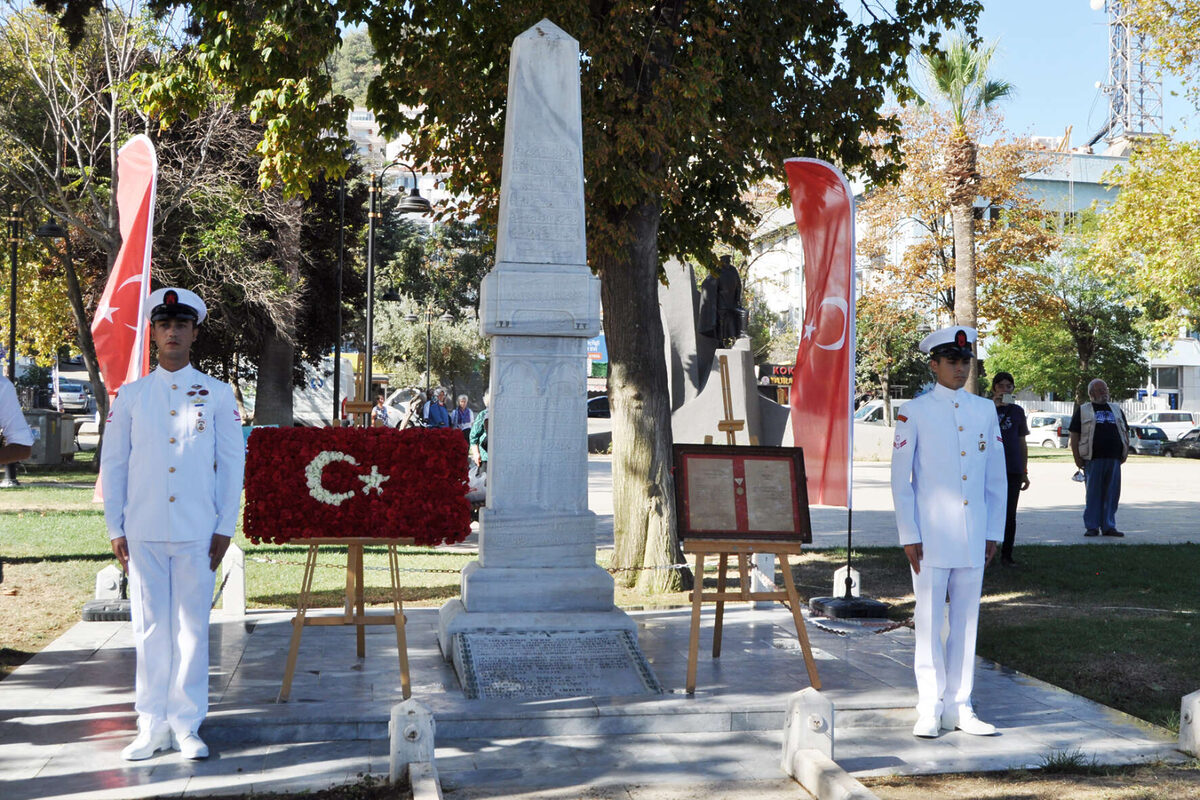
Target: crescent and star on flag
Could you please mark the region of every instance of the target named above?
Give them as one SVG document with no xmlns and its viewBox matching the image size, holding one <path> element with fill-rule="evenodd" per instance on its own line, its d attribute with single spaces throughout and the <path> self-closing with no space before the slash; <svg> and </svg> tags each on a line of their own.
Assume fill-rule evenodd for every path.
<svg viewBox="0 0 1200 800">
<path fill-rule="evenodd" d="M 354 496 L 355 492 L 332 493 L 323 486 L 323 476 L 325 468 L 330 464 L 336 462 L 344 462 L 354 466 L 361 466 L 353 456 L 339 451 L 322 451 L 310 461 L 305 470 L 306 478 L 310 487 L 320 487 L 321 492 L 313 492 L 314 499 L 327 504 L 337 506 Z M 369 473 L 356 475 L 363 484 L 362 493 L 367 496 L 373 489 L 380 496 L 383 492 L 382 484 L 390 479 L 390 475 L 381 474 L 376 465 L 372 465 Z"/>
<path fill-rule="evenodd" d="M 815 333 L 818 326 L 814 321 L 807 322 L 804 326 L 803 340 L 814 339 L 813 344 L 818 348 L 831 351 L 842 349 L 845 345 L 849 319 L 848 301 L 844 298 L 835 296 L 825 298 L 819 303 L 810 319 L 815 320 L 823 308 L 828 305 L 836 308 L 841 312 L 842 320 L 840 337 L 833 343 L 823 343 L 815 341 Z"/>
<path fill-rule="evenodd" d="M 113 316 L 120 308 L 120 306 L 114 306 L 103 299 L 97 309 L 96 314 L 96 318 L 103 318 L 105 322 L 114 323 Z M 136 284 L 141 285 L 143 281 L 143 276 L 139 274 L 131 277 L 127 279 L 117 287 L 113 294 L 114 300 L 124 287 L 131 284 Z M 125 323 L 127 327 L 133 330 L 137 330 L 137 326 L 131 325 Z M 140 295 L 134 295 L 135 302 L 140 299 Z"/>
</svg>

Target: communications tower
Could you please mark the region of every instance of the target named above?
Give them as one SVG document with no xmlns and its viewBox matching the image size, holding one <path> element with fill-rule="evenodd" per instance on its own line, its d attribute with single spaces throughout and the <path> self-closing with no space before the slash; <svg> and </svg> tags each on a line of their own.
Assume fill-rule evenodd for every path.
<svg viewBox="0 0 1200 800">
<path fill-rule="evenodd" d="M 1105 11 L 1108 15 L 1109 41 L 1109 71 L 1107 82 L 1099 86 L 1109 99 L 1109 113 L 1105 123 L 1088 143 L 1089 147 L 1102 139 L 1111 143 L 1121 138 L 1130 139 L 1163 134 L 1163 85 L 1149 51 L 1152 43 L 1150 38 L 1131 29 L 1127 24 L 1128 16 L 1136 7 L 1136 0 L 1090 0 L 1092 9 Z"/>
</svg>

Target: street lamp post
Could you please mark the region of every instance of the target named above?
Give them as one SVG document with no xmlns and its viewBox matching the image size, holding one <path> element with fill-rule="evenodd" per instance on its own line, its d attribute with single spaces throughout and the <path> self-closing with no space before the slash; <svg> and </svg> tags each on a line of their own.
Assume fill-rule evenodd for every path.
<svg viewBox="0 0 1200 800">
<path fill-rule="evenodd" d="M 404 317 L 406 322 L 415 323 L 423 320 L 426 328 L 425 347 L 425 377 L 423 389 L 429 391 L 431 382 L 431 330 L 434 319 L 434 314 L 441 310 L 434 306 L 432 302 L 428 302 L 421 310 L 421 315 L 409 314 Z M 453 321 L 453 316 L 448 312 L 443 312 L 437 321 L 449 323 Z"/>
<path fill-rule="evenodd" d="M 343 286 L 345 216 L 345 181 L 344 176 L 339 179 L 339 237 L 336 282 L 337 291 L 336 314 L 336 336 L 334 349 L 333 396 L 333 408 L 331 418 L 331 425 L 340 425 L 340 398 L 341 356 L 343 317 L 342 298 Z"/>
<path fill-rule="evenodd" d="M 378 204 L 383 188 L 383 176 L 390 167 L 397 166 L 408 169 L 413 175 L 413 187 L 408 195 L 399 203 L 398 210 L 402 213 L 414 213 L 423 214 L 432 212 L 432 204 L 420 195 L 417 186 L 417 175 L 412 166 L 398 161 L 394 161 L 382 168 L 379 174 L 371 173 L 369 192 L 367 276 L 367 296 L 364 383 L 365 400 L 370 401 L 373 385 L 372 362 L 373 348 L 374 299 L 375 241 L 376 222 L 382 218 L 382 214 L 378 210 Z"/>
</svg>

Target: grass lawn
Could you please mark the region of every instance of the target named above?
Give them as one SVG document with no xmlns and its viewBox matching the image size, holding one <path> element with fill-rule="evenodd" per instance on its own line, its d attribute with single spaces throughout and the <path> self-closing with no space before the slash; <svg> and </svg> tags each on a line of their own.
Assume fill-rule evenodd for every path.
<svg viewBox="0 0 1200 800">
<path fill-rule="evenodd" d="M 977 650 L 980 655 L 1148 721 L 1178 731 L 1180 698 L 1200 686 L 1200 549 L 1192 545 L 1137 545 L 1110 547 L 1024 545 L 1021 549 L 1021 567 L 1009 569 L 993 564 L 985 578 Z M 892 604 L 891 617 L 901 620 L 912 616 L 913 600 L 908 567 L 900 548 L 856 549 L 853 562 L 862 573 L 865 593 Z M 802 595 L 828 594 L 833 569 L 845 561 L 845 550 L 810 551 L 793 570 Z"/>
</svg>

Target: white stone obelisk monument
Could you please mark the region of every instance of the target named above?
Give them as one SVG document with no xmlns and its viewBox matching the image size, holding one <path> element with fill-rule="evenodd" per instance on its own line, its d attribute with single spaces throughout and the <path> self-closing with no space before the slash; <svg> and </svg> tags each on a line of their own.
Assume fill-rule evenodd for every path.
<svg viewBox="0 0 1200 800">
<path fill-rule="evenodd" d="M 487 507 L 481 511 L 479 558 L 463 570 L 461 596 L 441 608 L 438 638 L 444 655 L 453 660 L 464 685 L 484 678 L 472 674 L 468 656 L 507 658 L 528 648 L 520 633 L 544 643 L 551 634 L 617 632 L 636 649 L 636 624 L 613 604 L 613 579 L 595 563 L 595 518 L 587 503 L 586 341 L 600 330 L 599 282 L 587 267 L 578 42 L 545 19 L 515 39 L 511 55 L 495 268 L 483 280 L 480 308 L 482 330 L 491 340 Z M 580 652 L 567 636 L 563 653 Z M 514 696 L 543 693 L 542 686 Z M 524 669 L 512 661 L 511 672 Z"/>
</svg>

